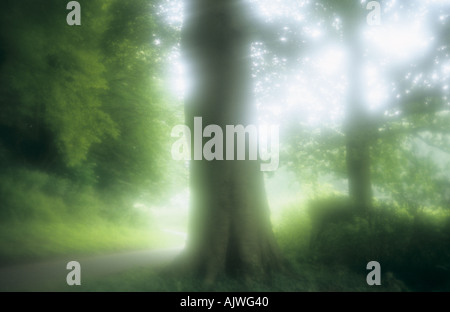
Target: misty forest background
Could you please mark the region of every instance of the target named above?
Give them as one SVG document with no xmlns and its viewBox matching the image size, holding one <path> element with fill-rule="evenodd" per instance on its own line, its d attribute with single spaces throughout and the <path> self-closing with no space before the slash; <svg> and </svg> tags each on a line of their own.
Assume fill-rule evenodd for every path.
<svg viewBox="0 0 450 312">
<path fill-rule="evenodd" d="M 260 122 L 280 125 L 280 164 L 277 171 L 263 174 L 271 214 L 271 222 L 277 245 L 288 264 L 276 282 L 249 288 L 268 290 L 374 290 L 365 283 L 367 262 L 375 260 L 381 263 L 383 287 L 377 290 L 450 290 L 450 103 L 449 99 L 450 65 L 450 1 L 382 1 L 382 24 L 377 27 L 367 27 L 365 6 L 352 1 L 287 1 L 247 1 L 250 9 L 246 27 L 252 35 L 246 60 L 251 69 L 253 99 Z M 183 77 L 182 48 L 182 6 L 178 1 L 119 0 L 81 1 L 81 26 L 67 26 L 67 1 L 7 1 L 1 3 L 0 24 L 0 266 L 40 261 L 68 255 L 94 255 L 121 251 L 184 246 L 188 231 L 189 175 L 188 164 L 171 158 L 171 127 L 185 122 L 183 90 L 194 77 Z M 193 290 L 198 285 L 179 276 L 173 280 L 159 279 L 151 271 L 116 277 L 131 280 L 127 285 L 132 290 Z M 228 280 L 218 283 L 217 289 L 228 290 L 241 284 Z M 113 280 L 99 284 L 99 289 L 114 289 L 120 286 Z M 361 29 L 370 31 L 363 41 L 357 35 Z"/>
</svg>

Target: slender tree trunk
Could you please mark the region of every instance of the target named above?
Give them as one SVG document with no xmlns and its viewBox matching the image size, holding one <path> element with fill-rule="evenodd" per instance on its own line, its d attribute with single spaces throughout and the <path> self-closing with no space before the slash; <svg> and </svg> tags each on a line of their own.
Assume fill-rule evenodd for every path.
<svg viewBox="0 0 450 312">
<path fill-rule="evenodd" d="M 357 34 L 358 27 L 349 27 L 344 35 L 346 47 L 349 47 L 350 56 L 348 90 L 347 106 L 345 131 L 346 135 L 346 158 L 349 186 L 349 195 L 351 200 L 359 210 L 365 211 L 369 210 L 372 205 L 372 190 L 370 172 L 370 148 L 373 129 L 372 129 L 364 91 L 363 61 L 363 57 L 364 51 L 359 41 Z"/>
<path fill-rule="evenodd" d="M 353 122 L 347 125 L 346 142 L 346 158 L 349 186 L 349 197 L 358 209 L 366 210 L 370 209 L 372 202 L 372 194 L 370 174 L 370 145 L 366 138 L 364 124 L 360 124 L 359 122 Z"/>
<path fill-rule="evenodd" d="M 204 279 L 207 284 L 213 283 L 218 276 L 224 274 L 234 274 L 250 280 L 266 276 L 269 271 L 280 266 L 280 257 L 271 227 L 269 210 L 259 161 L 243 160 L 190 160 L 190 214 L 188 240 L 183 260 L 188 269 Z M 203 127 L 212 124 L 220 125 L 224 132 L 225 143 L 225 125 L 247 125 L 252 124 L 255 112 L 251 99 L 252 89 L 250 67 L 250 43 L 242 26 L 246 16 L 242 1 L 226 0 L 190 0 L 187 4 L 185 21 L 182 34 L 182 45 L 191 85 L 187 93 L 185 108 L 186 123 L 194 134 L 193 117 L 202 117 Z M 192 140 L 191 145 L 193 150 L 195 144 Z M 226 154 L 226 147 L 224 146 L 224 159 Z"/>
</svg>

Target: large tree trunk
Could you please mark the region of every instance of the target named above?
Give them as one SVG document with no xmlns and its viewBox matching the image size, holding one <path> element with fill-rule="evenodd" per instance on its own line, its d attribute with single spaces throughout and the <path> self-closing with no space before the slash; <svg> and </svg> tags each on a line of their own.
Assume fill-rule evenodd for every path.
<svg viewBox="0 0 450 312">
<path fill-rule="evenodd" d="M 221 274 L 234 274 L 249 279 L 264 277 L 271 270 L 279 267 L 280 259 L 270 221 L 269 209 L 264 187 L 264 182 L 259 161 L 249 160 L 196 160 L 191 159 L 190 166 L 190 187 L 191 191 L 188 241 L 183 259 L 187 269 L 202 277 L 206 283 L 210 284 Z M 251 99 L 252 89 L 250 67 L 250 43 L 245 33 L 243 22 L 246 16 L 242 1 L 226 0 L 190 0 L 186 5 L 186 15 L 182 33 L 182 47 L 185 60 L 188 64 L 188 72 L 191 86 L 187 91 L 185 107 L 186 123 L 194 134 L 194 117 L 202 117 L 203 127 L 212 124 L 220 125 L 224 132 L 225 143 L 225 125 L 241 125 L 246 126 L 254 122 L 255 112 Z M 192 150 L 196 147 L 192 140 Z M 224 145 L 224 159 L 226 154 L 226 149 Z"/>
</svg>

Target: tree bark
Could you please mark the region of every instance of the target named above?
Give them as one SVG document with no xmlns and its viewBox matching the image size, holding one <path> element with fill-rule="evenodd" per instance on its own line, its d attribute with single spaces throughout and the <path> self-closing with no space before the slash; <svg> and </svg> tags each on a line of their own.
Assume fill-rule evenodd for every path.
<svg viewBox="0 0 450 312">
<path fill-rule="evenodd" d="M 203 279 L 206 284 L 211 284 L 221 275 L 230 274 L 252 280 L 267 276 L 270 271 L 280 267 L 280 256 L 271 226 L 269 208 L 259 161 L 246 160 L 194 160 L 193 155 L 194 142 L 191 140 L 192 154 L 190 165 L 190 214 L 188 239 L 186 249 L 182 258 L 187 269 Z M 185 60 L 188 64 L 188 73 L 191 86 L 187 89 L 185 108 L 186 123 L 194 134 L 193 117 L 202 117 L 203 127 L 212 124 L 218 125 L 223 129 L 225 142 L 225 125 L 242 125 L 246 127 L 254 122 L 255 108 L 251 104 L 252 88 L 250 66 L 250 41 L 247 37 L 244 25 L 246 16 L 242 1 L 226 0 L 190 0 L 186 5 L 186 14 L 182 34 L 182 48 Z M 226 147 L 222 148 L 225 159 Z"/>
<path fill-rule="evenodd" d="M 360 42 L 358 35 L 359 23 L 355 22 L 344 31 L 344 38 L 346 46 L 349 47 L 349 70 L 347 99 L 345 132 L 346 138 L 346 159 L 348 178 L 349 192 L 349 196 L 355 207 L 364 212 L 370 210 L 372 203 L 372 189 L 370 173 L 370 147 L 372 143 L 373 131 L 364 93 L 364 77 L 362 73 L 364 66 L 364 50 Z"/>
</svg>

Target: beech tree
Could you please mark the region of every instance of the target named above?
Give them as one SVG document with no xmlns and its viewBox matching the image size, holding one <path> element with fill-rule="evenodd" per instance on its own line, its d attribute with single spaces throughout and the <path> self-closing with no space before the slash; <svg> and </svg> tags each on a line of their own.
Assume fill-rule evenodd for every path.
<svg viewBox="0 0 450 312">
<path fill-rule="evenodd" d="M 280 267 L 280 256 L 271 227 L 269 208 L 259 161 L 245 160 L 228 161 L 224 160 L 192 160 L 190 164 L 191 212 L 189 223 L 189 236 L 183 260 L 188 270 L 203 278 L 206 284 L 212 284 L 218 276 L 224 274 L 233 274 L 241 276 L 248 281 L 266 276 L 272 270 Z M 241 125 L 245 127 L 255 122 L 255 107 L 251 105 L 250 41 L 245 23 L 248 16 L 242 1 L 230 0 L 211 1 L 203 0 L 191 0 L 186 3 L 186 15 L 182 33 L 182 47 L 185 59 L 189 63 L 188 72 L 191 86 L 186 95 L 185 110 L 186 123 L 193 133 L 194 117 L 202 117 L 204 125 L 215 124 L 225 129 L 225 125 Z"/>
</svg>

